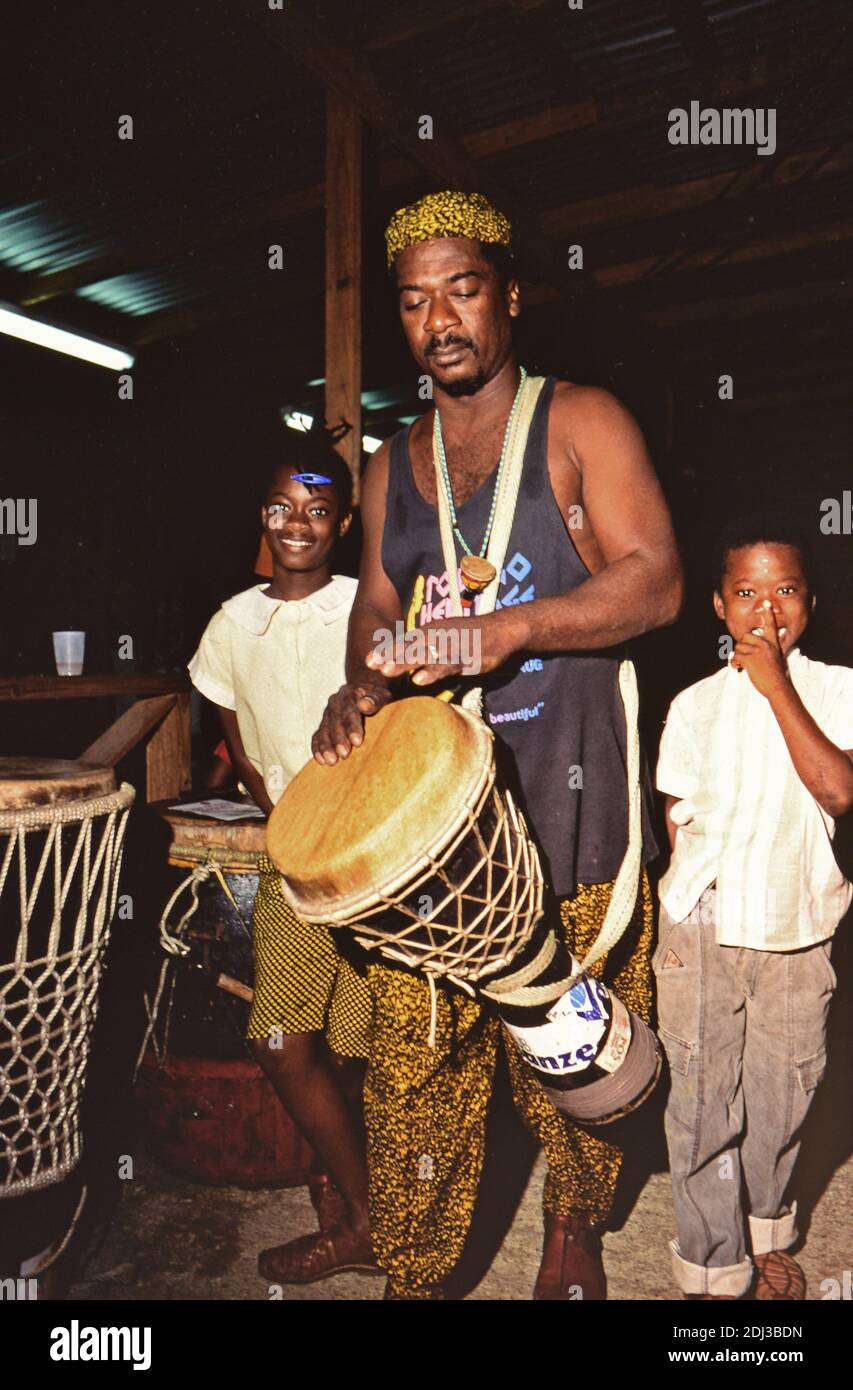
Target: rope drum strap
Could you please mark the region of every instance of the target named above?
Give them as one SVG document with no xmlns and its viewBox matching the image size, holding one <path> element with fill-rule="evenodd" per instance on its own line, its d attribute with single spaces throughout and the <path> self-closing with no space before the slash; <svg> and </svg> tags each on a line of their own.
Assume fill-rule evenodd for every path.
<svg viewBox="0 0 853 1390">
<path fill-rule="evenodd" d="M 639 886 L 642 857 L 642 833 L 637 679 L 633 663 L 626 659 L 619 664 L 618 683 L 625 715 L 628 818 L 627 845 L 601 929 L 589 952 L 571 978 L 533 989 L 528 984 L 549 962 L 539 957 L 515 975 L 507 976 L 480 992 L 507 1005 L 538 1005 L 555 1001 L 569 988 L 579 974 L 607 954 L 620 940 L 633 916 Z M 528 376 L 521 386 L 517 409 L 510 423 L 506 467 L 496 501 L 495 516 L 486 557 L 495 566 L 496 576 L 480 595 L 477 617 L 494 613 L 503 566 L 513 525 L 528 434 L 544 378 Z M 454 617 L 463 615 L 455 544 L 449 500 L 437 449 L 437 431 L 434 427 L 433 449 L 442 551 Z M 482 716 L 482 688 L 469 689 L 460 701 L 463 707 Z"/>
<path fill-rule="evenodd" d="M 515 410 L 509 425 L 506 447 L 506 465 L 495 500 L 494 520 L 485 557 L 495 567 L 495 577 L 480 595 L 478 616 L 492 613 L 496 606 L 501 573 L 512 529 L 521 479 L 526 442 L 540 392 L 545 378 L 528 376 L 521 386 Z M 436 407 L 433 437 L 433 452 L 436 480 L 441 543 L 453 614 L 461 617 L 463 613 L 450 504 L 438 451 L 438 411 Z M 475 688 L 466 692 L 461 701 L 462 707 L 482 714 L 482 688 Z"/>
<path fill-rule="evenodd" d="M 80 1157 L 79 1107 L 84 1086 L 103 963 L 115 911 L 127 818 L 136 793 L 125 783 L 114 793 L 87 799 L 0 812 L 0 915 L 8 922 L 17 906 L 18 927 L 12 960 L 0 967 L 0 1197 L 15 1196 L 55 1183 L 72 1171 Z"/>
<path fill-rule="evenodd" d="M 171 1001 L 167 1015 L 162 1049 L 158 1044 L 155 1032 L 164 993 L 175 958 L 188 955 L 191 949 L 190 944 L 184 939 L 191 919 L 199 907 L 199 889 L 211 876 L 215 877 L 238 917 L 246 934 L 250 934 L 226 878 L 221 865 L 210 850 L 200 852 L 189 847 L 181 847 L 181 856 L 197 861 L 170 896 L 161 915 L 158 927 L 161 946 L 166 956 L 161 965 L 153 1003 L 146 992 L 143 996 L 148 1022 L 134 1068 L 135 1081 L 150 1042 L 159 1062 L 167 1052 Z M 170 915 L 178 900 L 189 889 L 191 901 L 175 924 L 170 923 Z"/>
</svg>

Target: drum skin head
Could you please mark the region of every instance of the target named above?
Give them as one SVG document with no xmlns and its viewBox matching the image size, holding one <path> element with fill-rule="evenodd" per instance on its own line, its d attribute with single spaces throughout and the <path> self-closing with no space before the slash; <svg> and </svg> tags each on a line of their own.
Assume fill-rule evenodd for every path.
<svg viewBox="0 0 853 1390">
<path fill-rule="evenodd" d="M 174 866 L 187 867 L 212 857 L 225 872 L 258 872 L 257 861 L 266 851 L 265 837 L 266 823 L 256 818 L 225 822 L 169 807 L 159 813 L 172 830 L 168 862 Z"/>
<path fill-rule="evenodd" d="M 112 769 L 75 761 L 20 757 L 22 758 L 0 758 L 0 811 L 24 810 L 50 805 L 64 804 L 108 795 L 115 791 L 115 777 Z"/>
<path fill-rule="evenodd" d="M 312 760 L 295 776 L 274 808 L 267 827 L 267 852 L 285 878 L 288 897 L 297 912 L 316 921 L 334 921 L 348 908 L 379 896 L 421 862 L 424 850 L 434 853 L 449 841 L 492 775 L 492 736 L 479 716 L 430 697 L 414 697 L 390 704 L 365 722 L 364 743 L 331 767 Z"/>
</svg>

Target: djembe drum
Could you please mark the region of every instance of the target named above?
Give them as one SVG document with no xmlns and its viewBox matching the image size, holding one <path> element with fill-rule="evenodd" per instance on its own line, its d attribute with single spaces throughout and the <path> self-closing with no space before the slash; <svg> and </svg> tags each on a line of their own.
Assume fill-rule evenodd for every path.
<svg viewBox="0 0 853 1390">
<path fill-rule="evenodd" d="M 173 868 L 192 871 L 183 877 L 183 894 L 176 897 L 172 916 L 181 904 L 192 903 L 184 918 L 188 938 L 200 946 L 199 955 L 208 975 L 214 973 L 226 992 L 216 1030 L 223 1033 L 226 1048 L 236 1035 L 243 1041 L 254 970 L 251 931 L 252 914 L 259 881 L 259 865 L 266 852 L 266 821 L 247 815 L 244 819 L 227 821 L 184 811 L 178 806 L 157 809 L 171 831 L 168 864 Z M 177 1050 L 188 1050 L 177 1038 Z"/>
<path fill-rule="evenodd" d="M 262 858 L 266 858 L 266 821 L 254 818 L 226 821 L 185 811 L 176 805 L 156 808 L 171 832 L 167 863 L 182 876 L 161 917 L 160 937 L 165 953 L 153 999 L 147 1000 L 149 1021 L 137 1065 L 138 1095 L 152 1152 L 166 1169 L 193 1181 L 214 1185 L 234 1184 L 246 1187 L 300 1185 L 306 1181 L 313 1154 L 254 1058 L 248 1055 L 245 1034 L 253 991 L 252 917 Z"/>
<path fill-rule="evenodd" d="M 47 1232 L 43 1214 L 50 1202 L 35 1203 L 31 1195 L 63 1183 L 76 1169 L 82 1153 L 80 1112 L 99 997 L 102 968 L 115 909 L 126 824 L 135 793 L 127 783 L 116 790 L 113 770 L 67 761 L 0 759 L 0 1222 L 2 1254 L 7 1265 L 28 1262 L 28 1272 L 41 1273 L 64 1246 L 69 1232 Z"/>
<path fill-rule="evenodd" d="M 495 1001 L 509 1033 L 561 1111 L 589 1123 L 608 1123 L 638 1106 L 654 1086 L 660 1070 L 660 1052 L 653 1032 L 600 982 L 584 974 L 543 916 L 543 881 L 538 855 L 520 812 L 497 778 L 491 732 L 476 714 L 436 699 L 412 698 L 389 705 L 365 723 L 364 743 L 332 768 L 311 761 L 289 785 L 270 818 L 267 840 L 270 856 L 283 875 L 283 891 L 296 912 L 306 920 L 351 928 L 362 945 L 388 959 Z"/>
</svg>

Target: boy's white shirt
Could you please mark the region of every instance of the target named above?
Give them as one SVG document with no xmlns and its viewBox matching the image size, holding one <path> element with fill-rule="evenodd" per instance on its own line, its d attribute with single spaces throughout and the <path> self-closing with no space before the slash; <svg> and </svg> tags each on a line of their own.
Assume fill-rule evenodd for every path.
<svg viewBox="0 0 853 1390">
<path fill-rule="evenodd" d="M 266 596 L 267 584 L 257 585 L 226 600 L 211 620 L 188 667 L 194 686 L 213 702 L 235 712 L 246 756 L 263 777 L 268 796 L 274 804 L 296 774 L 311 757 L 311 738 L 319 724 L 328 699 L 345 681 L 345 658 L 348 622 L 357 587 L 356 579 L 335 575 L 322 589 L 302 600 L 272 600 Z"/>
<path fill-rule="evenodd" d="M 831 845 L 835 824 L 799 779 L 769 701 L 755 689 L 746 673 L 729 667 L 685 689 L 671 703 L 661 743 L 655 784 L 663 793 L 680 798 L 670 813 L 678 828 L 670 866 L 660 883 L 661 902 L 676 922 L 688 918 L 705 890 L 716 880 L 716 939 L 721 945 L 779 951 L 799 949 L 829 939 L 850 904 L 853 888 L 836 864 Z M 791 682 L 821 731 L 841 749 L 853 749 L 853 669 L 811 661 L 794 648 L 787 658 Z"/>
</svg>

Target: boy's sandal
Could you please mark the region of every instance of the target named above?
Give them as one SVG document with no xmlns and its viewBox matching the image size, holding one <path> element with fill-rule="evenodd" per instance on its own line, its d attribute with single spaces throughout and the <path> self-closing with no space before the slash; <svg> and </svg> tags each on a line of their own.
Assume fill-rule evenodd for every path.
<svg viewBox="0 0 853 1390">
<path fill-rule="evenodd" d="M 753 1260 L 757 1273 L 757 1279 L 754 1292 L 754 1299 L 764 1301 L 801 1301 L 805 1299 L 806 1291 L 806 1279 L 805 1272 L 796 1260 L 784 1251 L 772 1251 L 767 1253 L 753 1256 Z"/>
<path fill-rule="evenodd" d="M 368 1238 L 358 1236 L 337 1225 L 328 1231 L 301 1236 L 283 1245 L 262 1251 L 258 1260 L 258 1269 L 260 1276 L 274 1283 L 309 1284 L 336 1274 L 347 1272 L 381 1274 Z"/>
</svg>

